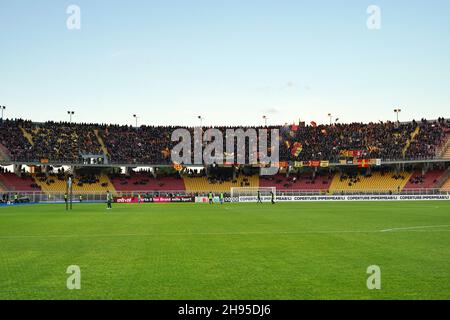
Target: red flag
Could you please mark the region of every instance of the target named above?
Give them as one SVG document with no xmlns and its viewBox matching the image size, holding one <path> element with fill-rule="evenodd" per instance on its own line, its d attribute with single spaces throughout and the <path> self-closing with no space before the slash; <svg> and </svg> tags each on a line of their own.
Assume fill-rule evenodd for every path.
<svg viewBox="0 0 450 320">
<path fill-rule="evenodd" d="M 358 159 L 358 167 L 363 168 L 369 167 L 369 160 L 367 159 Z"/>
<path fill-rule="evenodd" d="M 311 121 L 310 125 L 311 123 L 311 126 L 316 127 L 317 127 L 317 123 L 315 121 Z"/>
</svg>

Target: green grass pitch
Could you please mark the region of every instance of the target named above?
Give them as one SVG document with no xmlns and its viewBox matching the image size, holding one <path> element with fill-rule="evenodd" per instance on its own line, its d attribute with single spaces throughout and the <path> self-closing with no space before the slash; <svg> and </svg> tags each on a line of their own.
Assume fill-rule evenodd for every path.
<svg viewBox="0 0 450 320">
<path fill-rule="evenodd" d="M 221 205 L 166 204 L 114 205 L 113 210 L 107 211 L 104 204 L 75 204 L 73 212 L 67 213 L 62 205 L 41 205 L 0 208 L 0 299 L 450 299 L 450 202 L 364 202 L 334 203 L 225 204 Z M 366 285 L 367 269 L 371 264 L 381 267 L 381 290 L 369 290 Z M 81 272 L 81 290 L 68 290 L 66 268 L 71 265 L 79 265 Z"/>
</svg>

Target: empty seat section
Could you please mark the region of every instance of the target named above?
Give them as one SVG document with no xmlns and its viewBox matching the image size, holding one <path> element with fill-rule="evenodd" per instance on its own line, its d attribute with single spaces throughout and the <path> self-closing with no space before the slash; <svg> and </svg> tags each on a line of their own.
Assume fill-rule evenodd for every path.
<svg viewBox="0 0 450 320">
<path fill-rule="evenodd" d="M 127 176 L 116 176 L 111 178 L 111 181 L 117 191 L 184 191 L 185 187 L 183 179 L 180 177 L 158 177 L 156 178 L 149 174 L 144 174 L 137 173 Z"/>
<path fill-rule="evenodd" d="M 31 176 L 27 174 L 23 174 L 19 176 L 13 173 L 2 173 L 0 176 L 0 182 L 7 190 L 12 191 L 40 191 L 39 185 L 37 185 L 35 181 Z"/>
<path fill-rule="evenodd" d="M 186 188 L 186 191 L 195 193 L 196 192 L 202 193 L 206 193 L 210 191 L 215 193 L 220 192 L 230 192 L 231 187 L 259 187 L 259 176 L 256 175 L 252 176 L 247 176 L 241 175 L 233 181 L 214 182 L 210 182 L 206 177 L 194 177 L 187 175 L 183 177 Z"/>
<path fill-rule="evenodd" d="M 330 186 L 329 193 L 348 192 L 368 191 L 381 192 L 397 192 L 399 188 L 402 190 L 408 182 L 411 176 L 411 173 L 404 172 L 397 175 L 390 173 L 383 174 L 379 172 L 375 172 L 368 176 L 359 174 L 355 176 L 349 177 L 345 175 L 336 174 Z"/>
</svg>

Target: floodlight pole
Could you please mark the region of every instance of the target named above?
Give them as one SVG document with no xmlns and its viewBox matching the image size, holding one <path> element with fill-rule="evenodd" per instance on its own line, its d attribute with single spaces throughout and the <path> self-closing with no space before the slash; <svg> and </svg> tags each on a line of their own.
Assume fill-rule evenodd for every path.
<svg viewBox="0 0 450 320">
<path fill-rule="evenodd" d="M 394 111 L 396 114 L 397 122 L 399 122 L 399 114 L 401 111 L 401 109 L 397 108 L 398 109 L 394 109 Z"/>
<path fill-rule="evenodd" d="M 1 112 L 1 120 L 3 120 L 4 112 L 4 111 L 6 108 L 6 106 L 0 106 Z"/>
<path fill-rule="evenodd" d="M 72 116 L 73 116 L 75 112 L 73 111 L 67 111 L 67 112 L 69 116 L 69 122 L 72 123 Z"/>
</svg>

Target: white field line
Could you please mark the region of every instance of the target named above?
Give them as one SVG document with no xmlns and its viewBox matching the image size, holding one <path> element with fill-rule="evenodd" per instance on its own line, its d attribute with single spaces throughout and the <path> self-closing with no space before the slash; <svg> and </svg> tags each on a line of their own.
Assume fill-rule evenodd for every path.
<svg viewBox="0 0 450 320">
<path fill-rule="evenodd" d="M 147 237 L 170 236 L 236 236 L 259 235 L 290 235 L 313 234 L 371 234 L 391 232 L 399 231 L 404 232 L 450 232 L 450 229 L 444 230 L 429 230 L 429 228 L 449 227 L 450 225 L 437 225 L 435 226 L 422 226 L 399 228 L 395 228 L 380 230 L 367 230 L 363 231 L 359 230 L 328 230 L 306 231 L 287 231 L 285 232 L 281 231 L 255 232 L 172 232 L 150 233 L 111 234 L 70 234 L 48 235 L 8 235 L 0 236 L 0 239 L 29 239 L 40 238 L 44 239 L 49 238 L 107 238 L 130 237 Z"/>
<path fill-rule="evenodd" d="M 450 225 L 435 225 L 433 226 L 422 226 L 406 227 L 392 228 L 390 229 L 380 230 L 380 232 L 390 232 L 395 231 L 412 230 L 421 229 L 436 228 L 445 227 L 449 227 Z"/>
</svg>

